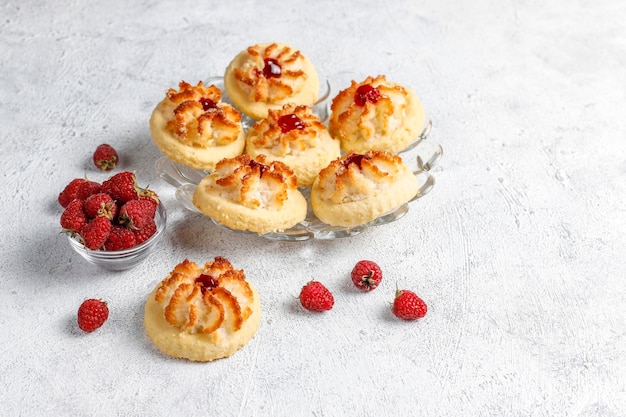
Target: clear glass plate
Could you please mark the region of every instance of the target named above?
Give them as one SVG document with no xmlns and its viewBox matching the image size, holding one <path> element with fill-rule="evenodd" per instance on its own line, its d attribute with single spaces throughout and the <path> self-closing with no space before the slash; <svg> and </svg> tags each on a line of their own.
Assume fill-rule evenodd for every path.
<svg viewBox="0 0 626 417">
<path fill-rule="evenodd" d="M 369 228 L 393 222 L 404 216 L 409 210 L 409 205 L 424 196 L 431 191 L 435 184 L 435 179 L 430 170 L 438 163 L 443 154 L 443 147 L 427 139 L 432 129 L 432 122 L 429 121 L 421 135 L 404 150 L 399 153 L 403 160 L 412 170 L 420 185 L 417 195 L 410 201 L 368 223 L 354 227 L 343 227 L 331 226 L 320 221 L 314 214 L 310 205 L 310 188 L 304 188 L 300 190 L 309 203 L 306 219 L 292 228 L 282 231 L 263 234 L 262 237 L 272 240 L 301 241 L 312 239 L 334 239 L 354 236 Z M 162 179 L 176 188 L 176 198 L 187 209 L 194 212 L 201 213 L 193 204 L 193 195 L 197 185 L 209 172 L 195 169 L 172 161 L 164 156 L 157 160 L 155 165 L 157 173 Z M 349 72 L 343 72 L 332 78 L 334 82 L 327 80 L 322 85 L 318 102 L 313 106 L 313 111 L 323 122 L 327 122 L 329 115 L 331 85 L 337 85 L 337 91 L 350 85 L 348 79 L 353 78 L 355 73 Z M 213 84 L 223 90 L 223 77 L 210 77 L 204 85 Z M 254 120 L 244 115 L 242 121 L 245 131 L 254 124 Z M 252 232 L 233 230 L 211 219 L 217 226 L 240 233 L 257 234 Z M 223 101 L 229 102 L 228 98 L 224 92 Z"/>
</svg>

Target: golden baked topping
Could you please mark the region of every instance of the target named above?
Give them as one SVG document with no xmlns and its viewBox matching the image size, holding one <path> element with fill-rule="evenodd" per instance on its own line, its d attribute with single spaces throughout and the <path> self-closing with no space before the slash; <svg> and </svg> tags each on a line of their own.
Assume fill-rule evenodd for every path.
<svg viewBox="0 0 626 417">
<path fill-rule="evenodd" d="M 400 157 L 385 151 L 372 150 L 362 154 L 351 152 L 333 161 L 319 173 L 319 186 L 321 199 L 337 204 L 362 200 L 373 195 L 379 190 L 383 189 L 393 182 L 397 174 L 406 169 Z"/>
<path fill-rule="evenodd" d="M 333 100 L 331 107 L 332 114 L 329 123 L 329 129 L 332 136 L 340 140 L 357 137 L 364 141 L 371 139 L 377 136 L 390 134 L 401 125 L 407 103 L 407 90 L 401 86 L 387 81 L 385 76 L 380 75 L 375 78 L 367 77 L 363 82 L 359 83 L 352 81 L 351 86 L 340 92 Z"/>
<path fill-rule="evenodd" d="M 304 58 L 300 52 L 288 46 L 272 43 L 268 45 L 255 45 L 247 48 L 248 60 L 240 67 L 234 69 L 234 76 L 245 88 L 251 101 L 256 102 L 274 103 L 300 92 L 307 78 L 303 64 Z"/>
<path fill-rule="evenodd" d="M 297 189 L 297 178 L 291 169 L 284 163 L 277 161 L 267 162 L 264 155 L 259 155 L 256 160 L 245 154 L 232 158 L 227 158 L 220 161 L 216 166 L 215 172 L 210 175 L 212 179 L 211 187 L 219 189 L 222 196 L 234 202 L 250 208 L 266 208 L 277 209 L 282 208 L 289 195 L 288 193 Z"/>
<path fill-rule="evenodd" d="M 297 154 L 316 146 L 319 141 L 319 133 L 326 129 L 318 117 L 313 114 L 311 108 L 307 106 L 297 106 L 293 104 L 287 104 L 278 110 L 269 110 L 268 117 L 257 122 L 249 130 L 246 137 L 250 140 L 258 151 L 265 150 L 269 153 L 276 156 L 284 156 L 288 154 Z"/>
<path fill-rule="evenodd" d="M 228 145 L 238 139 L 241 129 L 241 114 L 233 107 L 221 101 L 222 93 L 220 89 L 214 85 L 204 86 L 201 80 L 195 87 L 184 81 L 180 81 L 179 90 L 169 89 L 166 93 L 166 100 L 164 100 L 164 109 L 168 120 L 166 127 L 179 141 L 187 145 L 203 147 Z"/>
<path fill-rule="evenodd" d="M 192 334 L 200 333 L 209 334 L 219 331 L 230 332 L 236 332 L 250 315 L 254 296 L 242 270 L 235 270 L 227 259 L 220 257 L 216 257 L 213 262 L 207 262 L 204 266 L 200 266 L 193 262 L 186 259 L 175 267 L 168 277 L 162 281 L 155 294 L 155 301 L 163 308 L 166 321 L 186 332 Z"/>
</svg>

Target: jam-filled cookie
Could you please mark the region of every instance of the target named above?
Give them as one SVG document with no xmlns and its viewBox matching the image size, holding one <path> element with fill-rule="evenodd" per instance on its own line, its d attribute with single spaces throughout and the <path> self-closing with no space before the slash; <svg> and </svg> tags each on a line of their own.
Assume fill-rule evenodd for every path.
<svg viewBox="0 0 626 417">
<path fill-rule="evenodd" d="M 333 226 L 353 227 L 367 223 L 389 212 L 407 202 L 417 195 L 419 186 L 417 178 L 399 156 L 383 151 L 369 151 L 364 154 L 359 154 L 351 152 L 344 156 L 335 160 L 320 172 L 311 189 L 311 204 L 313 212 L 323 222 Z"/>
<path fill-rule="evenodd" d="M 265 43 L 251 46 L 241 52 L 234 58 L 225 71 L 224 82 L 225 90 L 234 105 L 241 111 L 253 119 L 259 119 L 267 117 L 269 109 L 280 109 L 284 104 L 291 103 L 311 106 L 317 101 L 319 90 L 319 81 L 316 69 L 310 59 L 304 55 L 298 50 L 282 43 Z"/>
<path fill-rule="evenodd" d="M 397 153 L 405 149 L 410 144 L 419 137 L 425 126 L 425 115 L 422 103 L 413 91 L 406 87 L 389 81 L 382 74 L 375 78 L 369 77 L 361 82 L 352 81 L 350 86 L 339 93 L 332 101 L 329 128 L 330 134 L 341 142 L 341 149 L 345 152 L 354 151 L 358 153 L 363 153 L 369 150 L 382 150 Z"/>
<path fill-rule="evenodd" d="M 159 350 L 170 356 L 203 362 L 228 357 L 246 344 L 254 335 L 259 327 L 261 312 L 261 305 L 259 295 L 255 287 L 247 280 L 243 270 L 235 270 L 227 258 L 217 257 L 212 262 L 208 262 L 202 266 L 186 259 L 175 267 L 167 277 L 160 282 L 147 298 L 144 314 L 144 325 L 147 335 Z"/>
<path fill-rule="evenodd" d="M 157 105 L 152 114 L 150 121 L 151 136 L 159 149 L 172 161 L 200 170 L 212 170 L 215 164 L 223 158 L 236 156 L 242 154 L 245 144 L 245 136 L 241 120 L 241 114 L 230 105 L 222 101 L 222 91 L 214 85 L 205 86 L 201 81 L 195 87 L 183 80 L 179 85 L 179 90 L 169 89 L 166 93 L 166 97 Z"/>
<path fill-rule="evenodd" d="M 297 106 L 293 104 L 288 104 L 277 110 L 269 110 L 268 117 L 255 123 L 247 132 L 245 152 L 254 158 L 263 153 L 268 161 L 281 161 L 290 167 L 294 172 L 298 180 L 298 187 L 307 187 L 311 185 L 321 169 L 325 167 L 333 160 L 340 156 L 339 142 L 331 137 L 325 125 L 313 113 L 310 106 Z"/>
<path fill-rule="evenodd" d="M 226 158 L 218 163 L 215 170 L 200 181 L 193 195 L 193 203 L 200 211 L 226 227 L 236 230 L 249 231 L 261 234 L 289 229 L 306 218 L 307 202 L 297 187 L 297 178 L 288 166 L 278 161 L 267 162 L 263 154 L 254 159 L 245 154 L 234 158 Z"/>
</svg>

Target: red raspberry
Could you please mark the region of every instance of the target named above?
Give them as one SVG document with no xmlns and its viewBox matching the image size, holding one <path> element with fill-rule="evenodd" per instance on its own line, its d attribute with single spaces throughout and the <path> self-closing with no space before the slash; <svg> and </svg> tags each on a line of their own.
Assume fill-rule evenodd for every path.
<svg viewBox="0 0 626 417">
<path fill-rule="evenodd" d="M 102 186 L 100 191 L 108 194 L 121 205 L 131 200 L 134 200 L 138 198 L 136 178 L 134 172 L 124 171 L 114 175 L 110 178 L 102 183 Z"/>
<path fill-rule="evenodd" d="M 112 225 L 108 238 L 104 244 L 104 250 L 109 251 L 116 251 L 128 249 L 136 245 L 136 241 L 134 233 L 130 230 L 124 227 L 116 225 Z"/>
<path fill-rule="evenodd" d="M 95 218 L 83 226 L 80 232 L 80 236 L 82 237 L 84 245 L 91 250 L 97 250 L 102 247 L 108 238 L 112 225 L 109 219 L 101 216 Z"/>
<path fill-rule="evenodd" d="M 136 230 L 132 230 L 135 237 L 136 243 L 138 245 L 144 242 L 154 235 L 157 231 L 157 227 L 156 223 L 154 219 L 149 219 L 144 227 Z"/>
<path fill-rule="evenodd" d="M 311 311 L 324 311 L 331 310 L 334 304 L 334 298 L 331 292 L 321 283 L 317 281 L 309 281 L 301 290 L 299 297 L 301 303 L 304 308 Z"/>
<path fill-rule="evenodd" d="M 76 198 L 84 201 L 90 196 L 94 194 L 99 193 L 101 188 L 101 184 L 97 182 L 93 181 L 86 180 L 86 181 L 79 185 L 77 189 Z"/>
<path fill-rule="evenodd" d="M 155 207 L 159 202 L 160 201 L 158 196 L 156 192 L 150 189 L 146 188 L 144 189 L 140 189 L 138 192 L 139 196 L 139 200 L 140 199 L 151 201 L 155 203 Z"/>
<path fill-rule="evenodd" d="M 87 181 L 86 179 L 82 178 L 75 178 L 65 187 L 58 197 L 58 201 L 61 206 L 65 208 L 71 201 L 77 198 L 76 196 L 79 185 Z"/>
<path fill-rule="evenodd" d="M 120 208 L 119 215 L 119 224 L 131 229 L 142 229 L 150 219 L 154 219 L 156 207 L 153 201 L 151 201 L 140 199 L 128 201 Z"/>
<path fill-rule="evenodd" d="M 367 260 L 361 260 L 356 264 L 351 273 L 351 278 L 355 286 L 362 291 L 367 292 L 377 288 L 382 279 L 382 272 L 379 266 L 375 262 Z"/>
<path fill-rule="evenodd" d="M 103 193 L 98 193 L 90 196 L 85 200 L 84 205 L 85 212 L 90 219 L 101 216 L 106 217 L 111 220 L 117 216 L 117 205 L 110 195 Z"/>
<path fill-rule="evenodd" d="M 78 326 L 83 330 L 87 332 L 91 332 L 102 326 L 107 320 L 109 315 L 109 311 L 107 303 L 98 299 L 86 299 L 81 305 L 78 310 L 77 317 Z"/>
<path fill-rule="evenodd" d="M 396 290 L 396 292 L 392 307 L 392 312 L 397 317 L 406 320 L 415 320 L 424 317 L 427 312 L 427 305 L 422 299 L 413 292 L 409 290 Z"/>
<path fill-rule="evenodd" d="M 70 202 L 65 209 L 61 216 L 60 223 L 63 230 L 65 232 L 71 233 L 73 235 L 79 232 L 88 221 L 87 217 L 84 211 L 84 205 L 81 200 L 75 199 Z"/>
<path fill-rule="evenodd" d="M 98 168 L 104 171 L 109 171 L 116 167 L 119 160 L 118 154 L 112 146 L 108 144 L 100 144 L 94 153 L 93 158 L 94 165 Z"/>
</svg>

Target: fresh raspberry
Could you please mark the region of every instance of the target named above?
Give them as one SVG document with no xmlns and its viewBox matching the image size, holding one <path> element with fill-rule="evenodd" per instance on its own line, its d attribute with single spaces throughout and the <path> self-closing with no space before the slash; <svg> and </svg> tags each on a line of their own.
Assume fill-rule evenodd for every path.
<svg viewBox="0 0 626 417">
<path fill-rule="evenodd" d="M 93 161 L 95 166 L 101 170 L 106 171 L 112 170 L 118 164 L 119 158 L 117 151 L 109 144 L 100 144 L 97 148 L 93 155 Z"/>
<path fill-rule="evenodd" d="M 80 306 L 78 310 L 77 317 L 78 326 L 83 330 L 87 332 L 92 332 L 102 326 L 107 320 L 109 315 L 109 311 L 107 303 L 98 299 L 86 299 Z"/>
<path fill-rule="evenodd" d="M 154 218 L 156 207 L 153 202 L 141 199 L 128 201 L 120 208 L 119 215 L 119 224 L 131 229 L 141 229 L 146 225 L 149 220 Z"/>
<path fill-rule="evenodd" d="M 61 226 L 64 232 L 70 233 L 73 235 L 79 232 L 88 221 L 87 217 L 84 211 L 84 205 L 81 200 L 75 199 L 68 204 L 61 216 L 60 221 Z"/>
<path fill-rule="evenodd" d="M 147 202 L 146 204 L 150 204 L 151 208 L 150 210 L 152 214 L 151 213 L 151 217 L 154 217 L 156 213 L 158 207 L 159 201 L 158 197 L 153 197 L 145 195 L 140 195 L 139 200 Z"/>
<path fill-rule="evenodd" d="M 101 188 L 101 184 L 94 181 L 87 180 L 79 185 L 77 189 L 76 198 L 84 201 L 91 195 L 99 193 Z"/>
<path fill-rule="evenodd" d="M 155 207 L 159 202 L 160 201 L 158 196 L 156 192 L 152 190 L 147 188 L 143 188 L 138 191 L 139 199 L 143 199 L 151 201 L 155 203 Z"/>
<path fill-rule="evenodd" d="M 136 177 L 134 173 L 129 171 L 123 171 L 104 181 L 100 191 L 109 194 L 115 201 L 116 199 L 118 205 L 122 205 L 128 201 L 138 199 L 138 188 L 136 181 Z"/>
<path fill-rule="evenodd" d="M 79 185 L 87 181 L 86 179 L 82 178 L 75 178 L 68 184 L 66 186 L 63 190 L 58 197 L 58 201 L 61 206 L 65 208 L 71 201 L 77 198 L 76 196 Z"/>
<path fill-rule="evenodd" d="M 379 266 L 375 262 L 367 260 L 361 260 L 356 264 L 351 273 L 351 277 L 352 281 L 357 288 L 362 291 L 367 292 L 377 288 L 382 279 L 382 272 Z"/>
<path fill-rule="evenodd" d="M 130 230 L 124 227 L 116 225 L 112 225 L 108 238 L 104 244 L 103 248 L 107 251 L 116 251 L 123 250 L 131 248 L 136 245 L 136 241 L 134 233 Z"/>
<path fill-rule="evenodd" d="M 313 311 L 324 311 L 331 310 L 334 304 L 334 298 L 331 292 L 321 283 L 317 281 L 309 281 L 301 290 L 299 297 L 301 304 L 305 309 Z"/>
<path fill-rule="evenodd" d="M 142 229 L 132 230 L 135 237 L 136 243 L 138 245 L 144 242 L 154 235 L 157 231 L 157 227 L 156 223 L 154 219 L 149 219 Z"/>
<path fill-rule="evenodd" d="M 117 216 L 117 205 L 110 195 L 103 193 L 98 193 L 90 196 L 85 200 L 84 205 L 85 212 L 90 219 L 101 216 L 106 217 L 111 220 Z"/>
<path fill-rule="evenodd" d="M 95 218 L 84 225 L 80 232 L 80 236 L 82 237 L 84 245 L 91 250 L 97 250 L 102 247 L 108 238 L 112 225 L 109 219 L 101 216 Z"/>
<path fill-rule="evenodd" d="M 424 317 L 427 312 L 427 305 L 423 300 L 412 291 L 408 290 L 396 290 L 396 292 L 392 307 L 392 312 L 397 317 L 406 320 L 415 320 Z"/>
</svg>

